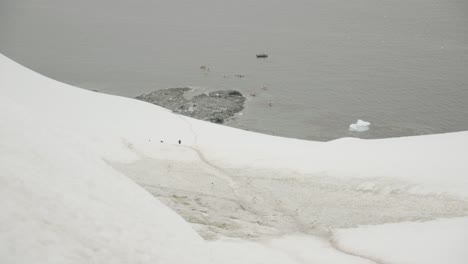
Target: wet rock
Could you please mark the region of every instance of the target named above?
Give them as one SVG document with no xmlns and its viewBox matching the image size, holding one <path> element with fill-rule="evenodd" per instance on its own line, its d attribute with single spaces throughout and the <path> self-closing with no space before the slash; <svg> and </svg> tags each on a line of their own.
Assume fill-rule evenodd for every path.
<svg viewBox="0 0 468 264">
<path fill-rule="evenodd" d="M 155 104 L 171 110 L 177 113 L 199 119 L 219 124 L 224 123 L 227 119 L 232 117 L 237 113 L 243 110 L 246 98 L 239 92 L 234 90 L 224 90 L 214 91 L 207 94 L 200 94 L 188 99 L 184 97 L 185 93 L 192 89 L 185 87 L 183 88 L 172 88 L 154 91 L 148 94 L 141 95 L 135 98 L 140 100 Z"/>
</svg>

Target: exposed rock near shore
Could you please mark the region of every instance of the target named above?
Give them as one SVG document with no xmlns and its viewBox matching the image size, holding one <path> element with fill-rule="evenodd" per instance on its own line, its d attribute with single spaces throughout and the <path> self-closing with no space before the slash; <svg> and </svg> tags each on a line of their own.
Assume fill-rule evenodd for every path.
<svg viewBox="0 0 468 264">
<path fill-rule="evenodd" d="M 232 117 L 243 109 L 246 98 L 239 92 L 234 90 L 226 90 L 214 91 L 207 94 L 199 94 L 190 99 L 184 98 L 185 93 L 191 90 L 191 88 L 185 87 L 183 88 L 172 88 L 154 91 L 150 93 L 141 95 L 136 97 L 137 99 L 158 105 L 171 110 L 177 113 L 199 119 L 209 121 L 215 123 L 224 123 L 228 118 Z"/>
</svg>

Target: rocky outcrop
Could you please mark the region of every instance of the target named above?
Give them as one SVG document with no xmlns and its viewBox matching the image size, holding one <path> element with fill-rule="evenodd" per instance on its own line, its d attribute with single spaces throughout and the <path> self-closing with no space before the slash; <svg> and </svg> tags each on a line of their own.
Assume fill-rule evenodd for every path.
<svg viewBox="0 0 468 264">
<path fill-rule="evenodd" d="M 148 94 L 141 95 L 135 98 L 140 100 L 155 104 L 171 110 L 177 113 L 199 119 L 209 121 L 215 123 L 223 123 L 228 119 L 232 117 L 243 109 L 246 98 L 239 92 L 234 90 L 226 90 L 214 91 L 207 94 L 200 94 L 188 99 L 183 95 L 192 89 L 188 88 L 172 88 L 154 91 Z"/>
</svg>

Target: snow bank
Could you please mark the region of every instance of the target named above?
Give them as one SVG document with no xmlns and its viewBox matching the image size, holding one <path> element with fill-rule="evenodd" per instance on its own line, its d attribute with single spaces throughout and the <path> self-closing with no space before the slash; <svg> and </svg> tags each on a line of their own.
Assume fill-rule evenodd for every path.
<svg viewBox="0 0 468 264">
<path fill-rule="evenodd" d="M 368 122 L 358 119 L 356 123 L 350 125 L 349 128 L 350 131 L 359 132 L 363 132 L 369 130 L 370 122 Z"/>
</svg>

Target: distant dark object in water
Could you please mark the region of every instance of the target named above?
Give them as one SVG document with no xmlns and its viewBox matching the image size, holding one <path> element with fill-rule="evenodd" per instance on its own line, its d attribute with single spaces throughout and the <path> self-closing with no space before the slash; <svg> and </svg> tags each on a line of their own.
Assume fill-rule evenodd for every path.
<svg viewBox="0 0 468 264">
<path fill-rule="evenodd" d="M 210 68 L 208 66 L 204 65 L 202 65 L 201 67 L 200 65 L 200 70 L 208 72 L 210 71 Z"/>
<path fill-rule="evenodd" d="M 244 78 L 246 76 L 241 74 L 237 74 L 233 76 L 240 78 Z"/>
<path fill-rule="evenodd" d="M 268 58 L 268 55 L 266 54 L 257 54 L 256 57 L 259 58 Z"/>
<path fill-rule="evenodd" d="M 181 144 L 181 140 L 178 140 L 178 143 Z"/>
</svg>

